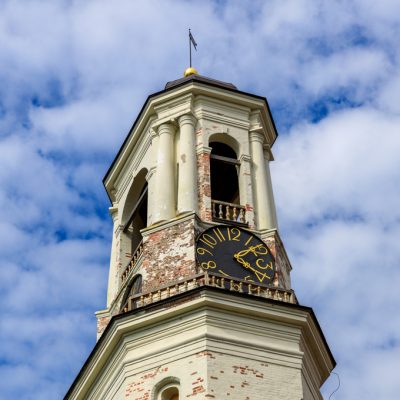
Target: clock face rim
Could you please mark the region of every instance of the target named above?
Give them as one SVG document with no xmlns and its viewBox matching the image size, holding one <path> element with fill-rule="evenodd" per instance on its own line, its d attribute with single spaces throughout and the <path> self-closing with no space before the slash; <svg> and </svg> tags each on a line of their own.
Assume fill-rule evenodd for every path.
<svg viewBox="0 0 400 400">
<path fill-rule="evenodd" d="M 267 244 L 257 235 L 253 232 L 247 229 L 245 229 L 239 226 L 227 224 L 217 224 L 209 227 L 197 235 L 195 242 L 195 258 L 200 272 L 213 272 L 222 275 L 226 275 L 226 279 L 237 279 L 239 280 L 266 286 L 272 285 L 276 270 L 276 260 Z M 264 283 L 263 280 L 267 277 L 265 272 L 262 272 L 256 268 L 257 272 L 253 270 L 245 272 L 248 274 L 245 278 L 244 275 L 245 268 L 242 264 L 236 257 L 240 252 L 235 254 L 231 253 L 232 257 L 232 265 L 229 261 L 229 266 L 225 265 L 221 266 L 218 270 L 208 268 L 208 269 L 203 268 L 202 265 L 205 261 L 198 258 L 205 255 L 198 254 L 198 248 L 205 248 L 204 244 L 200 244 L 200 240 L 205 233 L 214 230 L 215 235 L 215 228 L 223 228 L 224 230 L 231 229 L 237 229 L 254 238 L 268 250 L 266 254 L 272 265 L 272 273 Z M 218 256 L 222 257 L 223 256 L 217 253 L 217 257 L 213 253 L 210 261 L 214 261 Z M 237 275 L 234 272 L 232 275 L 232 269 L 243 271 Z M 251 280 L 248 280 L 249 274 L 254 278 L 258 277 L 255 281 Z M 223 269 L 227 270 L 231 269 L 228 275 Z M 246 250 L 243 243 L 241 243 L 242 249 Z M 261 281 L 259 277 L 260 273 L 263 277 Z M 241 261 L 245 261 L 243 257 Z M 222 273 L 218 272 L 222 269 Z M 228 243 L 233 241 L 229 240 Z"/>
</svg>

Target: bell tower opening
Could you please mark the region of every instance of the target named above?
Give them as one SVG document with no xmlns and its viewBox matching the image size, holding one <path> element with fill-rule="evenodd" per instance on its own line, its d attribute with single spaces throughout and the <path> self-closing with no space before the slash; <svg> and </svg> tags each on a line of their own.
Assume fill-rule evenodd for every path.
<svg viewBox="0 0 400 400">
<path fill-rule="evenodd" d="M 132 211 L 132 215 L 130 219 L 127 223 L 128 224 L 126 228 L 129 229 L 131 226 L 131 254 L 133 254 L 141 242 L 143 238 L 139 231 L 147 226 L 147 216 L 148 208 L 147 210 L 148 198 L 148 187 L 146 183 L 141 192 L 137 203 Z"/>
<path fill-rule="evenodd" d="M 140 275 L 136 275 L 125 291 L 125 293 L 121 303 L 120 311 L 125 313 L 128 309 L 128 302 L 130 297 L 140 294 L 142 291 L 142 275 L 138 274 Z"/>
<path fill-rule="evenodd" d="M 239 164 L 235 151 L 229 146 L 223 143 L 214 142 L 209 145 L 212 149 L 210 162 L 211 184 L 211 196 L 213 200 L 217 200 L 234 204 L 239 204 L 238 168 Z"/>
<path fill-rule="evenodd" d="M 143 239 L 142 235 L 140 231 L 147 226 L 148 212 L 148 185 L 145 177 L 148 170 L 142 169 L 135 178 L 130 192 L 128 196 L 124 211 L 125 217 L 125 222 L 123 227 L 123 231 L 130 241 L 130 245 L 128 247 L 132 257 L 140 245 Z"/>
<path fill-rule="evenodd" d="M 236 152 L 227 144 L 219 142 L 210 142 L 211 150 L 210 160 L 211 192 L 213 220 L 221 220 L 240 223 L 245 223 L 244 213 L 245 213 L 244 207 L 240 205 L 239 176 L 240 162 L 237 158 Z"/>
</svg>

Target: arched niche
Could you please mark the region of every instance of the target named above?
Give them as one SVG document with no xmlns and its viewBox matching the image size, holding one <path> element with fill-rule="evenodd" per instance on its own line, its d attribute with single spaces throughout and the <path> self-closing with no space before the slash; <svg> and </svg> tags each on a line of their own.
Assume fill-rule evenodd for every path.
<svg viewBox="0 0 400 400">
<path fill-rule="evenodd" d="M 175 377 L 167 377 L 155 385 L 153 392 L 152 400 L 180 400 L 180 380 Z"/>
<path fill-rule="evenodd" d="M 130 251 L 132 256 L 142 240 L 142 236 L 140 230 L 147 226 L 148 206 L 148 187 L 146 178 L 148 170 L 143 167 L 135 177 L 130 188 L 123 208 L 122 215 L 123 232 L 130 242 Z"/>
</svg>

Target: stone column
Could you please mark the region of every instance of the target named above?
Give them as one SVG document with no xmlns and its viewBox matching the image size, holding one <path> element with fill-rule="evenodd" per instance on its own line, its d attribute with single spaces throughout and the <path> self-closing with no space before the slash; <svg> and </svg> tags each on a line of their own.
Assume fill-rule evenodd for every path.
<svg viewBox="0 0 400 400">
<path fill-rule="evenodd" d="M 254 215 L 253 187 L 251 176 L 251 159 L 250 155 L 246 154 L 242 154 L 239 158 L 240 163 L 239 176 L 239 184 L 240 200 L 240 204 L 245 206 L 246 210 L 245 219 L 251 229 L 255 229 L 256 225 Z"/>
<path fill-rule="evenodd" d="M 194 131 L 196 120 L 192 115 L 187 114 L 180 117 L 178 121 L 180 129 L 179 162 L 178 202 L 178 213 L 181 213 L 189 211 L 197 211 L 198 207 L 197 182 L 197 169 L 195 135 L 195 129 Z"/>
<path fill-rule="evenodd" d="M 277 229 L 278 227 L 276 212 L 276 208 L 274 199 L 272 182 L 269 163 L 273 160 L 273 156 L 270 149 L 269 145 L 264 144 L 264 157 L 266 177 L 267 179 L 266 184 L 268 200 L 267 204 L 269 209 L 268 213 L 270 216 L 271 223 L 273 227 Z"/>
<path fill-rule="evenodd" d="M 154 210 L 154 218 L 153 223 L 170 219 L 176 217 L 175 206 L 176 206 L 175 195 L 174 164 L 174 127 L 168 123 L 163 123 L 158 129 L 159 138 L 158 142 L 157 161 L 156 180 L 155 197 L 153 202 Z"/>
<path fill-rule="evenodd" d="M 277 228 L 276 223 L 276 217 L 271 182 L 269 174 L 269 171 L 267 172 L 263 146 L 264 138 L 263 134 L 259 132 L 250 132 L 250 141 L 252 157 L 253 177 L 255 196 L 255 210 L 257 218 L 257 229 L 260 230 Z"/>
<path fill-rule="evenodd" d="M 110 263 L 109 276 L 108 280 L 107 301 L 107 307 L 109 307 L 114 299 L 115 296 L 118 289 L 119 268 L 121 264 L 120 259 L 119 252 L 120 228 L 118 216 L 118 207 L 114 205 L 108 209 L 112 217 L 113 223 L 113 236 L 111 252 Z"/>
<path fill-rule="evenodd" d="M 147 174 L 146 179 L 148 183 L 148 212 L 147 227 L 153 224 L 155 220 L 155 215 L 157 204 L 156 197 L 155 199 L 156 193 L 156 184 L 157 186 L 156 177 L 158 150 L 159 137 L 157 133 L 154 129 L 150 130 L 151 141 L 152 161 L 152 165 Z"/>
</svg>

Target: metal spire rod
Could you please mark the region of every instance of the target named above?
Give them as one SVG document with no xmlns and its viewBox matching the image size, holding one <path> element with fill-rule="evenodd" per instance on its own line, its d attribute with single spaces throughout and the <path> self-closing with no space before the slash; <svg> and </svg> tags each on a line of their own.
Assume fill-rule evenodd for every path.
<svg viewBox="0 0 400 400">
<path fill-rule="evenodd" d="M 191 69 L 192 65 L 192 54 L 191 47 L 192 49 L 191 42 L 191 32 L 189 27 L 189 45 L 190 57 L 190 61 L 189 66 Z"/>
</svg>

